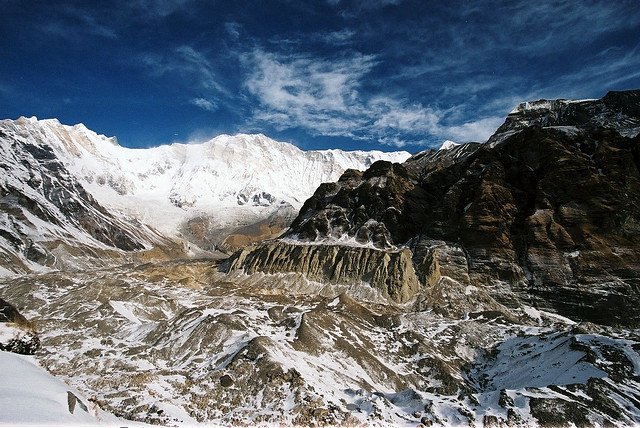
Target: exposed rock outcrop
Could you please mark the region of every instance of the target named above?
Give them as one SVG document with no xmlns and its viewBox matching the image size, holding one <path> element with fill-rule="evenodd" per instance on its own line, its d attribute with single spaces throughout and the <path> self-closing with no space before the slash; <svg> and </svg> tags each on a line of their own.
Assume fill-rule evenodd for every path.
<svg viewBox="0 0 640 428">
<path fill-rule="evenodd" d="M 31 323 L 10 303 L 0 298 L 0 351 L 5 351 L 28 355 L 33 355 L 40 347 L 40 341 L 36 332 Z"/>
<path fill-rule="evenodd" d="M 516 132 L 533 126 L 552 127 L 561 127 L 570 132 L 575 128 L 590 128 L 603 127 L 614 129 L 623 136 L 634 137 L 640 132 L 640 91 L 636 90 L 629 91 L 610 91 L 602 99 L 580 100 L 575 101 L 562 99 L 552 100 L 542 100 L 521 103 L 509 114 L 504 124 L 499 127 L 489 140 L 489 144 L 497 144 Z"/>
<path fill-rule="evenodd" d="M 385 297 L 398 302 L 407 302 L 418 292 L 420 285 L 415 273 L 411 259 L 412 253 L 408 248 L 394 252 L 368 248 L 361 248 L 333 245 L 303 245 L 274 242 L 257 246 L 248 247 L 235 253 L 227 262 L 225 269 L 231 271 L 240 269 L 249 275 L 258 272 L 273 273 L 302 272 L 310 279 L 338 284 L 366 283 L 374 285 Z"/>
<path fill-rule="evenodd" d="M 338 182 L 323 184 L 304 205 L 286 237 L 293 240 L 331 243 L 352 242 L 363 255 L 354 259 L 363 261 L 366 246 L 394 252 L 399 248 L 412 250 L 406 256 L 421 286 L 410 286 L 411 290 L 423 288 L 428 296 L 444 275 L 437 273 L 443 269 L 454 271 L 454 282 L 486 291 L 501 304 L 516 306 L 524 302 L 579 319 L 608 324 L 640 325 L 640 136 L 630 137 L 640 120 L 640 90 L 623 93 L 611 93 L 599 101 L 537 103 L 517 109 L 495 135 L 502 135 L 500 144 L 465 144 L 446 150 L 422 152 L 401 165 L 378 161 L 365 172 L 347 171 Z M 286 258 L 293 256 L 273 243 L 263 249 L 253 249 L 254 256 L 244 256 L 233 266 L 263 272 L 274 272 L 272 258 L 257 254 L 278 254 Z M 442 241 L 441 248 L 457 249 L 450 260 L 440 260 L 432 247 L 434 241 Z M 293 264 L 286 268 L 308 271 L 305 265 Z M 314 276 L 330 273 L 330 268 L 313 272 Z M 331 266 L 335 261 L 329 256 L 322 266 Z M 372 285 L 385 288 L 374 281 Z"/>
</svg>

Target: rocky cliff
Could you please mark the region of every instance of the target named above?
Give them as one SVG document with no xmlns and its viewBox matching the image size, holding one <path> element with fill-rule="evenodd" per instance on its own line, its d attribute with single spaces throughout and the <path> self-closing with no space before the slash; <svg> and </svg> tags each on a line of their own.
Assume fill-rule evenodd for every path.
<svg viewBox="0 0 640 428">
<path fill-rule="evenodd" d="M 383 296 L 399 302 L 405 302 L 412 298 L 420 288 L 411 260 L 412 252 L 406 248 L 398 251 L 385 251 L 377 249 L 332 245 L 310 245 L 279 242 L 248 247 L 236 253 L 228 260 L 225 268 L 229 271 L 242 269 L 248 274 L 259 272 L 271 273 L 296 272 L 304 272 L 309 279 L 338 284 L 347 284 L 356 282 L 375 284 Z"/>
<path fill-rule="evenodd" d="M 304 205 L 286 237 L 303 242 L 339 243 L 350 241 L 353 245 L 395 252 L 400 248 L 411 251 L 412 267 L 421 285 L 409 287 L 422 295 L 432 296 L 433 287 L 441 287 L 444 275 L 436 275 L 434 266 L 456 272 L 452 277 L 459 286 L 477 287 L 491 297 L 464 306 L 470 312 L 494 298 L 498 305 L 517 306 L 525 301 L 578 319 L 607 324 L 639 325 L 640 316 L 640 137 L 629 135 L 640 117 L 638 91 L 610 94 L 601 100 L 578 103 L 555 101 L 535 110 L 536 120 L 515 122 L 515 112 L 497 132 L 504 137 L 499 144 L 467 144 L 444 150 L 423 152 L 400 164 L 377 162 L 365 172 L 348 171 L 335 183 L 323 184 Z M 274 271 L 268 258 L 244 256 L 253 271 Z M 457 256 L 437 261 L 437 247 Z M 278 270 L 294 269 L 282 262 Z M 529 109 L 520 109 L 517 115 L 528 114 Z M 619 120 L 607 122 L 612 116 Z"/>
</svg>

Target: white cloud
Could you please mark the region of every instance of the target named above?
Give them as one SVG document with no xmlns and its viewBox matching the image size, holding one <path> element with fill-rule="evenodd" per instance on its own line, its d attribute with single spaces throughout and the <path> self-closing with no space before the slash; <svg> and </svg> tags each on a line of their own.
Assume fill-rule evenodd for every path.
<svg viewBox="0 0 640 428">
<path fill-rule="evenodd" d="M 382 136 L 394 133 L 431 136 L 450 139 L 460 142 L 477 141 L 482 142 L 487 140 L 504 120 L 503 116 L 488 117 L 473 121 L 465 122 L 458 124 L 444 124 L 457 117 L 456 109 L 442 110 L 424 106 L 420 104 L 404 105 L 396 100 L 386 98 L 374 100 L 371 104 L 372 110 L 377 118 L 371 128 Z M 381 143 L 398 147 L 409 144 L 422 144 L 425 140 L 407 140 L 397 136 L 392 137 L 382 137 L 378 139 Z"/>
<path fill-rule="evenodd" d="M 203 98 L 195 98 L 190 100 L 190 103 L 204 110 L 211 111 L 215 111 L 217 108 L 217 104 L 207 99 Z"/>
<path fill-rule="evenodd" d="M 250 72 L 245 84 L 248 91 L 257 98 L 259 105 L 255 113 L 255 119 L 270 122 L 277 126 L 306 128 L 317 134 L 334 135 L 352 135 L 363 123 L 358 92 L 362 77 L 375 65 L 375 57 L 358 54 L 332 61 L 299 55 L 283 56 L 256 50 L 243 57 L 243 63 Z"/>
<path fill-rule="evenodd" d="M 248 92 L 256 98 L 258 103 L 253 112 L 253 119 L 257 122 L 266 122 L 278 129 L 302 128 L 314 135 L 340 136 L 363 140 L 370 140 L 397 147 L 426 144 L 428 137 L 461 141 L 485 141 L 501 122 L 502 117 L 487 117 L 476 121 L 459 123 L 454 109 L 442 110 L 417 103 L 411 104 L 399 97 L 380 95 L 371 98 L 360 92 L 362 83 L 377 63 L 376 57 L 359 54 L 334 59 L 316 58 L 299 54 L 280 55 L 257 49 L 243 56 L 242 61 L 245 68 L 250 70 L 244 84 Z"/>
<path fill-rule="evenodd" d="M 372 126 L 372 128 L 382 131 L 389 130 L 394 130 L 406 132 L 420 132 L 435 133 L 439 131 L 439 123 L 443 118 L 444 115 L 442 111 L 437 110 L 417 104 L 411 105 L 404 105 L 398 101 L 388 98 L 376 99 L 369 103 L 373 114 L 376 119 Z"/>
<path fill-rule="evenodd" d="M 487 140 L 504 121 L 504 116 L 496 116 L 494 117 L 489 117 L 457 125 L 449 126 L 444 127 L 440 135 L 448 137 L 457 142 L 468 142 L 470 141 L 483 142 Z"/>
</svg>

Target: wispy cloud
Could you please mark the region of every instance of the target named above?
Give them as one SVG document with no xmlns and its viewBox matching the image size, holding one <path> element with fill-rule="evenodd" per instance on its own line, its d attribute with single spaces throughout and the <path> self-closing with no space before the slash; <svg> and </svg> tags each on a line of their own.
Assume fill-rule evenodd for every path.
<svg viewBox="0 0 640 428">
<path fill-rule="evenodd" d="M 277 119 L 280 124 L 286 123 L 329 135 L 338 135 L 349 134 L 361 125 L 358 113 L 360 109 L 358 92 L 362 77 L 375 65 L 375 57 L 358 54 L 332 60 L 315 58 L 302 55 L 278 55 L 258 49 L 243 56 L 243 63 L 250 72 L 245 84 L 250 94 L 256 97 L 259 103 L 255 118 L 270 121 Z"/>
<path fill-rule="evenodd" d="M 633 49 L 627 52 L 622 56 L 608 49 L 604 52 L 598 54 L 592 63 L 579 70 L 569 74 L 562 76 L 556 84 L 565 92 L 576 86 L 576 84 L 581 83 L 600 87 L 604 86 L 613 89 L 618 85 L 640 76 L 640 44 Z"/>
<path fill-rule="evenodd" d="M 141 56 L 142 61 L 147 67 L 152 75 L 157 76 L 161 76 L 169 74 L 174 74 L 186 81 L 194 81 L 194 89 L 211 91 L 212 96 L 228 95 L 228 91 L 223 85 L 219 83 L 219 79 L 210 60 L 202 53 L 190 46 L 184 45 L 176 48 L 168 54 L 146 53 Z"/>
<path fill-rule="evenodd" d="M 51 19 L 45 24 L 40 27 L 42 31 L 48 34 L 69 39 L 79 39 L 88 35 L 92 35 L 115 40 L 118 36 L 115 29 L 104 23 L 100 22 L 100 20 L 85 10 L 73 8 L 69 6 L 65 6 L 60 9 L 61 14 L 57 18 Z"/>
<path fill-rule="evenodd" d="M 186 9 L 191 0 L 129 0 L 128 6 L 135 9 L 137 11 L 142 13 L 146 16 L 160 18 L 166 17 L 178 11 L 181 11 Z"/>
<path fill-rule="evenodd" d="M 376 99 L 370 104 L 372 115 L 377 118 L 371 127 L 379 136 L 378 140 L 382 143 L 402 147 L 405 143 L 416 144 L 416 141 L 405 141 L 400 137 L 407 136 L 415 138 L 421 136 L 429 136 L 441 139 L 449 139 L 461 142 L 474 141 L 485 141 L 504 120 L 504 116 L 487 117 L 469 121 L 465 121 L 456 115 L 456 108 L 444 110 L 431 107 L 426 107 L 420 104 L 404 105 L 396 99 Z M 385 136 L 393 135 L 390 139 Z"/>
<path fill-rule="evenodd" d="M 217 108 L 217 104 L 213 102 L 210 100 L 203 98 L 195 98 L 190 100 L 190 103 L 204 110 L 209 111 L 215 111 Z"/>
<path fill-rule="evenodd" d="M 334 31 L 322 33 L 317 33 L 316 36 L 319 40 L 329 45 L 334 46 L 340 46 L 345 45 L 351 43 L 356 33 L 354 30 L 346 28 L 338 31 Z"/>
<path fill-rule="evenodd" d="M 237 40 L 240 36 L 241 25 L 239 23 L 235 22 L 226 22 L 224 25 L 226 31 L 233 39 Z"/>
<path fill-rule="evenodd" d="M 361 92 L 361 88 L 368 75 L 377 64 L 377 57 L 355 53 L 330 60 L 297 54 L 276 54 L 257 49 L 243 56 L 244 68 L 249 71 L 245 84 L 246 90 L 259 101 L 253 112 L 255 121 L 268 123 L 278 129 L 301 128 L 314 135 L 339 136 L 372 141 L 400 147 L 410 144 L 426 144 L 429 140 L 450 138 L 464 141 L 475 140 L 486 140 L 500 123 L 497 117 L 487 117 L 468 122 L 460 121 L 447 124 L 455 119 L 455 109 L 443 110 L 383 94 L 379 95 Z"/>
</svg>

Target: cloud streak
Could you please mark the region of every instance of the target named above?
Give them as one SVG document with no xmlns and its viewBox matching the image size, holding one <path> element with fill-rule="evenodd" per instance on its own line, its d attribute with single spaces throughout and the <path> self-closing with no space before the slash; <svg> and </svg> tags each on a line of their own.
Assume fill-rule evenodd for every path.
<svg viewBox="0 0 640 428">
<path fill-rule="evenodd" d="M 190 46 L 182 45 L 165 54 L 151 53 L 145 53 L 140 57 L 142 62 L 152 77 L 162 77 L 166 76 L 177 80 L 181 86 L 190 81 L 187 96 L 191 93 L 206 94 L 206 97 L 198 96 L 188 99 L 190 103 L 210 112 L 219 108 L 221 100 L 231 97 L 229 90 L 221 83 L 212 63 L 206 55 Z"/>
<path fill-rule="evenodd" d="M 203 98 L 195 98 L 190 100 L 190 103 L 204 110 L 209 111 L 215 111 L 217 108 L 217 104 L 207 99 Z"/>
<path fill-rule="evenodd" d="M 62 14 L 60 17 L 51 19 L 39 28 L 43 31 L 49 34 L 71 40 L 84 37 L 88 35 L 97 36 L 108 39 L 117 39 L 118 35 L 115 29 L 103 23 L 92 14 L 86 11 L 67 6 L 61 8 Z"/>
<path fill-rule="evenodd" d="M 253 121 L 267 123 L 279 130 L 300 128 L 314 135 L 345 137 L 401 147 L 411 144 L 426 144 L 429 140 L 454 139 L 459 141 L 486 140 L 503 118 L 490 117 L 468 122 L 460 121 L 449 124 L 455 118 L 454 109 L 445 110 L 413 103 L 387 95 L 372 95 L 361 91 L 364 82 L 378 63 L 377 56 L 354 53 L 329 60 L 298 54 L 278 54 L 256 49 L 244 55 L 242 62 L 248 73 L 244 85 L 247 90 L 259 103 L 253 110 Z"/>
</svg>

